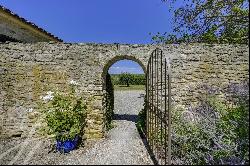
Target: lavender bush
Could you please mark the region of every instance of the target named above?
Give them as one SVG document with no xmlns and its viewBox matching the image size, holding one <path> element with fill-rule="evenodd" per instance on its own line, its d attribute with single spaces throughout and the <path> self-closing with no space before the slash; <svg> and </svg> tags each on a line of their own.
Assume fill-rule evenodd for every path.
<svg viewBox="0 0 250 166">
<path fill-rule="evenodd" d="M 232 84 L 227 88 L 223 90 L 226 95 L 226 100 L 222 100 L 214 95 L 213 90 L 209 90 L 209 96 L 202 100 L 200 105 L 195 108 L 192 108 L 185 110 L 178 108 L 172 114 L 173 118 L 172 141 L 172 160 L 173 164 L 217 164 L 238 165 L 249 164 L 249 100 L 248 102 L 249 96 L 248 94 L 249 90 L 249 82 L 245 82 L 241 84 Z"/>
</svg>

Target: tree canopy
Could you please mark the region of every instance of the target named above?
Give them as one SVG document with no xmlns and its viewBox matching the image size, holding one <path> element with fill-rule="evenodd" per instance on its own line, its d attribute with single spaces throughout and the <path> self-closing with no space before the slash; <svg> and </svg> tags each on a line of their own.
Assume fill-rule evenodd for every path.
<svg viewBox="0 0 250 166">
<path fill-rule="evenodd" d="M 194 42 L 215 43 L 227 43 L 248 44 L 249 40 L 249 1 L 247 0 L 182 0 L 182 6 L 170 10 L 174 11 L 174 24 L 172 33 L 166 33 L 162 34 L 158 33 L 152 37 L 152 40 L 157 43 L 163 42 L 168 43 Z M 179 1 L 177 0 L 162 0 L 164 3 L 175 4 Z"/>
<path fill-rule="evenodd" d="M 126 73 L 121 73 L 119 77 L 119 82 L 122 84 L 126 84 L 127 86 L 128 87 L 129 87 L 133 79 L 133 75 L 129 73 L 125 72 Z"/>
</svg>

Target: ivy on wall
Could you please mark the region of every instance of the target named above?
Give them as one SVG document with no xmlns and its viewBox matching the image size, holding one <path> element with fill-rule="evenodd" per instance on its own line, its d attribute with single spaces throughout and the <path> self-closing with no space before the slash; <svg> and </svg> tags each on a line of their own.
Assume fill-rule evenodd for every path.
<svg viewBox="0 0 250 166">
<path fill-rule="evenodd" d="M 112 83 L 110 74 L 107 74 L 106 77 L 106 86 L 105 103 L 105 109 L 106 107 L 105 116 L 105 125 L 107 130 L 111 129 L 113 126 L 112 121 L 114 114 L 114 89 Z"/>
</svg>

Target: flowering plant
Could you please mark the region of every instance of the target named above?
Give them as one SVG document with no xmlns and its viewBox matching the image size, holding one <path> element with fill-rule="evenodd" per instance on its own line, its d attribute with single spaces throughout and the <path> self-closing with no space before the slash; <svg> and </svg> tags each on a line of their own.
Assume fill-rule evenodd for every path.
<svg viewBox="0 0 250 166">
<path fill-rule="evenodd" d="M 85 126 L 86 112 L 87 108 L 82 99 L 82 97 L 76 97 L 74 88 L 77 84 L 76 82 L 72 83 L 74 81 L 71 81 L 70 84 L 71 88 L 71 92 L 69 93 L 61 93 L 48 91 L 46 96 L 40 97 L 43 101 L 44 105 L 43 111 L 45 115 L 45 121 L 47 125 L 48 129 L 48 134 L 52 134 L 55 136 L 56 140 L 60 141 L 71 140 L 75 138 L 75 136 L 81 134 L 81 133 Z"/>
</svg>

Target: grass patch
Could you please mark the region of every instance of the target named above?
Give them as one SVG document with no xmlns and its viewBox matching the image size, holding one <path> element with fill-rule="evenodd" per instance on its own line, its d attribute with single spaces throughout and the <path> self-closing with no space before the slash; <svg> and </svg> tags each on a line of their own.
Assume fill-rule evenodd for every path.
<svg viewBox="0 0 250 166">
<path fill-rule="evenodd" d="M 114 85 L 114 90 L 122 91 L 125 90 L 145 90 L 145 85 L 131 85 L 128 87 L 125 85 Z"/>
</svg>

